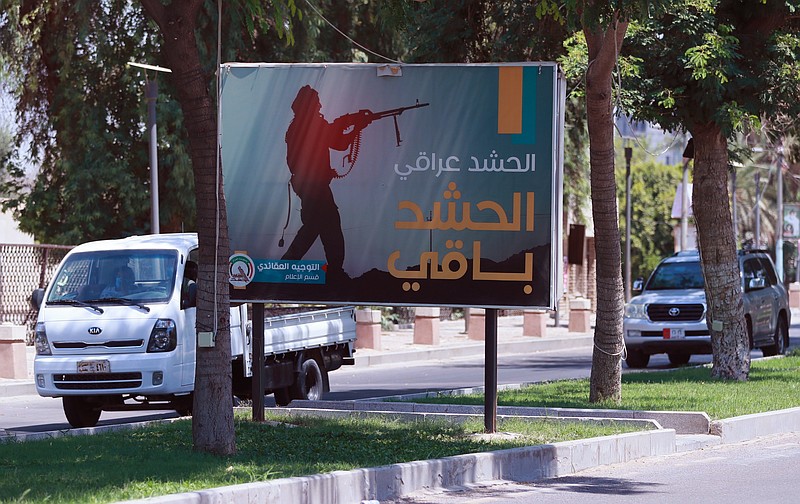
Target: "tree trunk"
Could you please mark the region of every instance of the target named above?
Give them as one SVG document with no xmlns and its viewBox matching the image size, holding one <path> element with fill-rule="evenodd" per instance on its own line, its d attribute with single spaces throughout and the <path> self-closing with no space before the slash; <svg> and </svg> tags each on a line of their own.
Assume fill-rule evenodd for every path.
<svg viewBox="0 0 800 504">
<path fill-rule="evenodd" d="M 741 284 L 728 192 L 728 164 L 727 141 L 718 125 L 710 123 L 693 127 L 691 131 L 695 149 L 692 208 L 696 225 L 705 283 L 705 290 L 707 302 L 707 322 L 711 336 L 713 356 L 712 376 L 732 380 L 747 380 L 750 364 L 749 341 L 745 322 Z"/>
<path fill-rule="evenodd" d="M 591 403 L 607 400 L 621 402 L 621 356 L 623 348 L 622 323 L 624 298 L 621 271 L 621 253 L 615 175 L 612 103 L 612 73 L 627 27 L 627 23 L 618 22 L 607 28 L 595 27 L 584 27 L 589 59 L 586 81 L 587 120 L 590 150 L 592 210 L 595 233 L 595 241 L 597 268 L 597 309 L 589 399 Z"/>
<path fill-rule="evenodd" d="M 197 331 L 215 333 L 215 345 L 210 348 L 197 348 L 197 355 L 193 412 L 193 440 L 195 450 L 224 455 L 236 453 L 233 419 L 229 297 L 228 277 L 230 249 L 221 171 L 217 165 L 217 118 L 215 101 L 209 94 L 208 76 L 203 73 L 195 37 L 195 22 L 203 0 L 183 0 L 163 6 L 159 0 L 141 0 L 145 9 L 160 27 L 164 40 L 164 53 L 168 65 L 171 69 L 189 138 L 189 146 L 195 180 L 195 192 L 200 256 L 197 303 Z"/>
</svg>

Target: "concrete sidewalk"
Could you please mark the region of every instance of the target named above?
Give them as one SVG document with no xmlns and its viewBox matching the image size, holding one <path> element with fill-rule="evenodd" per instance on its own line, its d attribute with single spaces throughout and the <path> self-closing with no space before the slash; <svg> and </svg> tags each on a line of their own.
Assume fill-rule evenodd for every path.
<svg viewBox="0 0 800 504">
<path fill-rule="evenodd" d="M 380 349 L 357 348 L 355 355 L 356 366 L 369 366 L 389 364 L 400 364 L 413 361 L 436 360 L 483 355 L 485 354 L 485 341 L 468 339 L 465 319 L 439 321 L 439 343 L 434 345 L 414 343 L 414 326 L 390 331 L 382 331 Z M 520 354 L 577 347 L 591 346 L 593 341 L 594 316 L 590 317 L 592 330 L 588 332 L 570 332 L 566 320 L 561 320 L 557 327 L 553 318 L 549 318 L 544 337 L 523 336 L 523 315 L 499 316 L 497 326 L 498 354 Z"/>
</svg>

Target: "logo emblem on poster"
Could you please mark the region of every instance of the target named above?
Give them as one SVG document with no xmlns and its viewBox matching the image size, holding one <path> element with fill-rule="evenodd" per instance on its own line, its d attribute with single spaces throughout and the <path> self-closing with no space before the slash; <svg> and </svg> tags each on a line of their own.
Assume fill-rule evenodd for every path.
<svg viewBox="0 0 800 504">
<path fill-rule="evenodd" d="M 236 289 L 243 289 L 253 280 L 255 273 L 255 265 L 252 259 L 246 254 L 241 252 L 237 252 L 229 257 L 230 266 L 229 271 L 230 276 L 229 279 L 230 284 Z"/>
</svg>

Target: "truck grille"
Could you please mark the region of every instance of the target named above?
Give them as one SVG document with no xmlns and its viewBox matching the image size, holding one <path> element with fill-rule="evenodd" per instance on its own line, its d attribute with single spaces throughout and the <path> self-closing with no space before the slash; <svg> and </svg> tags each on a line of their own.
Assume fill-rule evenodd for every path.
<svg viewBox="0 0 800 504">
<path fill-rule="evenodd" d="M 693 322 L 702 320 L 704 312 L 703 304 L 658 304 L 654 303 L 647 306 L 648 317 L 651 321 L 660 322 Z"/>
<path fill-rule="evenodd" d="M 53 346 L 58 349 L 83 349 L 93 347 L 120 348 L 129 347 L 141 347 L 144 343 L 144 339 L 138 339 L 134 340 L 115 340 L 93 343 L 89 343 L 80 341 L 70 342 L 52 342 Z"/>
<path fill-rule="evenodd" d="M 108 389 L 131 388 L 139 388 L 142 384 L 142 374 L 139 372 L 126 372 L 124 373 L 102 373 L 80 374 L 58 374 L 53 376 L 54 384 L 56 388 L 63 390 L 95 390 Z"/>
</svg>

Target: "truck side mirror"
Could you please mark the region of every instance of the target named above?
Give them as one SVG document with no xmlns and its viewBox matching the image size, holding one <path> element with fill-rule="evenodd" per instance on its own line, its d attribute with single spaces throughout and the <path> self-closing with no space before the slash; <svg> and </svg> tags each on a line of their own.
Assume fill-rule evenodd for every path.
<svg viewBox="0 0 800 504">
<path fill-rule="evenodd" d="M 633 281 L 632 288 L 633 291 L 641 292 L 643 289 L 643 278 L 637 278 L 637 279 Z"/>
<path fill-rule="evenodd" d="M 45 289 L 43 288 L 36 288 L 32 293 L 30 300 L 30 305 L 37 311 L 39 310 L 43 302 Z"/>
<path fill-rule="evenodd" d="M 196 307 L 197 295 L 197 284 L 193 282 L 188 284 L 185 289 L 182 293 L 181 306 L 182 309 L 188 309 L 186 308 Z"/>
</svg>

